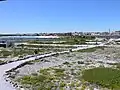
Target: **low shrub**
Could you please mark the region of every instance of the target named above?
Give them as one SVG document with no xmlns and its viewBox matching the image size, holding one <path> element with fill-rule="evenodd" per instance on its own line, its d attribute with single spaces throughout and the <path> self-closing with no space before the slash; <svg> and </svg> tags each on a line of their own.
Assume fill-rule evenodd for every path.
<svg viewBox="0 0 120 90">
<path fill-rule="evenodd" d="M 116 89 L 120 89 L 120 70 L 116 69 L 108 68 L 96 68 L 92 69 L 86 70 L 83 72 L 83 74 L 82 78 L 86 81 L 90 82 L 91 83 L 95 83 L 104 87 L 111 88 L 111 89 L 115 88 Z"/>
</svg>

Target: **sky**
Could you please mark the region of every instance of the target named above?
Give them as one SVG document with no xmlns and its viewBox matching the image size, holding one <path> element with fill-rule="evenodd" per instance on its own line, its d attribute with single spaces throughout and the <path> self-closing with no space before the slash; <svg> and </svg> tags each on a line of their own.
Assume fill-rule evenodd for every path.
<svg viewBox="0 0 120 90">
<path fill-rule="evenodd" d="M 110 27 L 111 31 L 120 30 L 120 0 L 6 0 L 8 1 L 4 1 L 0 2 L 0 33 L 40 33 L 49 32 L 47 33 L 54 32 L 96 32 L 101 31 L 99 32 L 108 31 Z"/>
</svg>

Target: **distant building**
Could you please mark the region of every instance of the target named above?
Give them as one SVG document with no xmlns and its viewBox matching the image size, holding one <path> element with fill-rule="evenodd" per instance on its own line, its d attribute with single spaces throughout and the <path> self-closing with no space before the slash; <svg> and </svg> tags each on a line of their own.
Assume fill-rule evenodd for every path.
<svg viewBox="0 0 120 90">
<path fill-rule="evenodd" d="M 2 40 L 0 40 L 0 47 L 5 47 L 3 48 L 12 47 L 14 46 L 13 42 Z"/>
<path fill-rule="evenodd" d="M 99 32 L 92 32 L 91 34 L 92 36 L 96 36 L 102 34 Z"/>
<path fill-rule="evenodd" d="M 102 32 L 101 35 L 104 36 L 110 35 L 109 32 Z"/>
<path fill-rule="evenodd" d="M 120 35 L 120 31 L 116 31 L 114 32 L 110 33 L 113 35 Z"/>
<path fill-rule="evenodd" d="M 78 36 L 83 35 L 79 32 L 73 32 L 72 35 L 74 36 Z"/>
</svg>

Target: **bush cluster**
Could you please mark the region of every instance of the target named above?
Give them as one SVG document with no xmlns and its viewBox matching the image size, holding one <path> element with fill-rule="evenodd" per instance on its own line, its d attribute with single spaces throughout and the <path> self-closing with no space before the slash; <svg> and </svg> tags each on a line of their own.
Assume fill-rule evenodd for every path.
<svg viewBox="0 0 120 90">
<path fill-rule="evenodd" d="M 82 76 L 84 80 L 88 81 L 88 82 L 97 84 L 102 86 L 105 87 L 112 89 L 120 89 L 120 70 L 116 69 L 108 68 L 96 68 L 92 69 L 86 70 L 83 72 L 83 76 Z"/>
</svg>

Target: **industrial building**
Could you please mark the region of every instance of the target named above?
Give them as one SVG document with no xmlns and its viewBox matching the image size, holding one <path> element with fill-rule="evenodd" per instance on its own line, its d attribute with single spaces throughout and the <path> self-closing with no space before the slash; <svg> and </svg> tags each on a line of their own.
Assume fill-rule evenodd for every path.
<svg viewBox="0 0 120 90">
<path fill-rule="evenodd" d="M 0 47 L 5 47 L 3 48 L 12 47 L 14 46 L 14 43 L 10 41 L 6 41 L 8 40 L 4 41 L 6 40 L 0 40 Z"/>
</svg>

